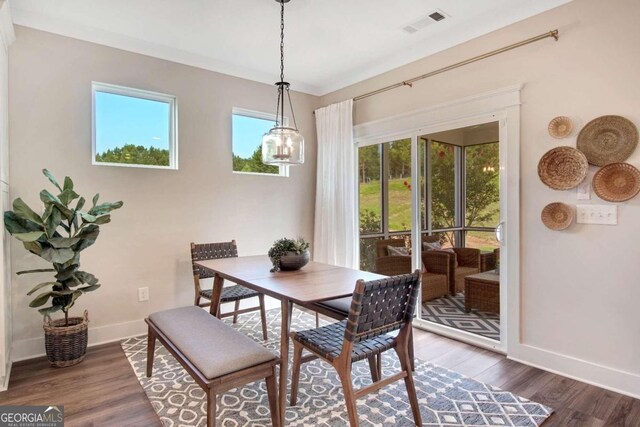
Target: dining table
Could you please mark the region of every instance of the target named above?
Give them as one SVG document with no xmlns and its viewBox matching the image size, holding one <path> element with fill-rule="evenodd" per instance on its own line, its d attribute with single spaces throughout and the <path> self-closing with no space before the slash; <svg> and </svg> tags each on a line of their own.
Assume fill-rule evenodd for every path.
<svg viewBox="0 0 640 427">
<path fill-rule="evenodd" d="M 214 274 L 214 279 L 210 312 L 215 315 L 220 304 L 220 297 L 225 279 L 281 301 L 280 371 L 279 376 L 279 406 L 281 425 L 284 425 L 286 404 L 289 360 L 289 336 L 293 303 L 308 308 L 313 308 L 314 304 L 324 301 L 346 297 L 353 294 L 357 280 L 362 279 L 366 281 L 380 279 L 386 277 L 379 274 L 312 261 L 299 270 L 271 272 L 272 264 L 268 256 L 258 255 L 196 261 L 198 265 Z"/>
</svg>

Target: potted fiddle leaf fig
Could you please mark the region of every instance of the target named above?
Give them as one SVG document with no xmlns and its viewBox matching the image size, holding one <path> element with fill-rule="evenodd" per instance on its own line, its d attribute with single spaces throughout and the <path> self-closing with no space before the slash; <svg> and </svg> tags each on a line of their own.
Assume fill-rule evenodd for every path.
<svg viewBox="0 0 640 427">
<path fill-rule="evenodd" d="M 299 270 L 307 264 L 310 260 L 309 243 L 302 238 L 294 239 L 283 238 L 274 242 L 268 253 L 273 265 L 271 272 L 275 272 L 280 270 L 285 271 Z"/>
<path fill-rule="evenodd" d="M 87 312 L 81 317 L 69 317 L 69 311 L 79 297 L 100 287 L 99 280 L 93 274 L 80 270 L 80 255 L 82 251 L 94 244 L 99 234 L 101 225 L 111 222 L 110 212 L 121 207 L 123 202 L 99 202 L 99 194 L 95 195 L 90 203 L 75 192 L 73 182 L 69 177 L 65 177 L 62 187 L 48 170 L 44 169 L 43 173 L 60 193 L 56 195 L 45 189 L 40 192 L 43 209 L 41 215 L 30 207 L 20 198 L 13 200 L 13 210 L 4 212 L 4 226 L 10 234 L 23 243 L 26 250 L 50 263 L 52 268 L 44 268 L 17 272 L 18 275 L 34 273 L 53 273 L 53 278 L 36 285 L 26 294 L 35 296 L 29 305 L 45 316 L 45 346 L 48 359 L 52 366 L 60 367 L 73 365 L 82 361 L 86 353 L 88 321 Z M 65 317 L 52 321 L 50 315 L 61 311 Z"/>
</svg>

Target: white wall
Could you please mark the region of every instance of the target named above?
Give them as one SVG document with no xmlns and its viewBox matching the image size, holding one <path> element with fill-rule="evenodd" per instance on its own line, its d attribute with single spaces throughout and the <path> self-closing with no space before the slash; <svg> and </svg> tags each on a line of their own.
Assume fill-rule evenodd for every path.
<svg viewBox="0 0 640 427">
<path fill-rule="evenodd" d="M 4 211 L 9 205 L 9 194 L 8 123 L 8 49 L 15 39 L 15 35 L 11 19 L 8 2 L 2 0 L 0 4 L 0 204 Z M 0 235 L 0 362 L 0 391 L 7 388 L 11 367 L 12 325 L 11 292 L 10 246 L 8 234 L 3 226 Z"/>
<path fill-rule="evenodd" d="M 565 232 L 551 232 L 540 222 L 540 212 L 547 203 L 557 201 L 576 204 L 576 191 L 554 192 L 539 181 L 536 163 L 546 151 L 558 145 L 575 145 L 575 137 L 556 141 L 547 134 L 547 124 L 556 115 L 570 115 L 583 124 L 600 115 L 615 114 L 624 115 L 640 127 L 640 87 L 638 83 L 640 27 L 637 22 L 640 4 L 637 0 L 615 0 L 604 3 L 597 0 L 575 0 L 569 4 L 321 98 L 323 106 L 440 68 L 556 28 L 560 30 L 560 41 L 549 39 L 415 83 L 412 88 L 405 87 L 359 101 L 355 105 L 355 121 L 359 124 L 523 82 L 521 118 L 521 282 L 521 344 L 508 350 L 511 357 L 636 396 L 640 396 L 640 264 L 637 251 L 640 232 L 640 197 L 619 204 L 619 226 L 575 225 Z M 640 168 L 639 148 L 628 161 Z M 603 203 L 594 194 L 590 203 Z"/>
<path fill-rule="evenodd" d="M 17 40 L 11 48 L 9 69 L 12 197 L 21 197 L 34 207 L 39 205 L 38 192 L 49 184 L 40 171 L 47 167 L 61 179 L 67 174 L 75 180 L 79 193 L 90 197 L 97 191 L 105 201 L 124 200 L 124 207 L 112 214 L 112 223 L 103 226 L 97 244 L 83 252 L 82 267 L 100 277 L 102 288 L 79 299 L 73 310 L 77 316 L 87 307 L 90 314 L 90 342 L 109 340 L 146 331 L 142 319 L 151 311 L 193 303 L 193 287 L 188 243 L 237 239 L 240 255 L 265 254 L 274 240 L 284 236 L 312 238 L 315 178 L 315 130 L 312 110 L 318 106 L 318 97 L 292 93 L 299 126 L 305 138 L 307 164 L 291 169 L 289 178 L 232 174 L 231 113 L 233 106 L 272 113 L 276 99 L 275 87 L 17 26 Z M 179 108 L 179 171 L 99 166 L 91 166 L 91 80 L 177 95 Z M 25 295 L 31 285 L 47 278 L 24 275 L 13 279 L 14 360 L 44 353 L 41 315 L 27 305 L 31 299 Z M 12 263 L 14 272 L 46 264 L 13 242 Z M 150 302 L 137 303 L 137 288 L 150 287 Z"/>
</svg>

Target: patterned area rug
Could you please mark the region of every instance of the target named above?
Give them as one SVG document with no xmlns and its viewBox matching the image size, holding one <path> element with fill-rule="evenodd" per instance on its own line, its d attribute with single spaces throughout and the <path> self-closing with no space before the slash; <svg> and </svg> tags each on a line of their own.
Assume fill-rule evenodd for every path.
<svg viewBox="0 0 640 427">
<path fill-rule="evenodd" d="M 422 305 L 422 318 L 426 320 L 487 337 L 499 341 L 500 339 L 500 316 L 496 314 L 474 310 L 469 313 L 465 313 L 465 302 L 463 293 L 459 293 L 454 297 L 444 297 L 435 299 L 427 302 Z"/>
<path fill-rule="evenodd" d="M 414 375 L 424 426 L 538 426 L 553 413 L 550 408 L 426 362 L 418 361 Z M 206 401 L 205 394 L 173 357 L 158 343 L 155 354 L 154 375 L 150 378 L 145 378 L 146 337 L 135 337 L 122 342 L 122 347 L 151 403 L 165 427 L 206 426 Z M 286 426 L 348 426 L 348 421 L 339 380 L 331 366 L 318 360 L 302 365 L 298 405 L 286 408 Z M 234 389 L 218 397 L 218 423 L 224 427 L 270 426 L 270 421 L 265 382 L 259 381 L 244 387 Z M 404 384 L 401 380 L 358 400 L 358 413 L 363 427 L 384 426 L 414 426 Z M 234 327 L 261 343 L 259 314 L 242 315 Z M 269 341 L 264 344 L 276 353 L 279 346 L 280 310 L 268 310 Z M 371 383 L 367 362 L 359 362 L 354 365 L 353 378 L 356 387 Z M 294 309 L 292 330 L 315 327 L 315 317 Z M 383 376 L 399 371 L 399 362 L 392 351 L 385 353 L 383 360 Z"/>
</svg>

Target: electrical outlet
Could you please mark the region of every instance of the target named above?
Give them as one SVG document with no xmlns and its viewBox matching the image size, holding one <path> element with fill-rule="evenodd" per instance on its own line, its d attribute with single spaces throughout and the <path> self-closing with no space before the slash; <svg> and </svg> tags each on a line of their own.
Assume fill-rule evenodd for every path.
<svg viewBox="0 0 640 427">
<path fill-rule="evenodd" d="M 148 301 L 149 299 L 149 288 L 147 287 L 140 287 L 142 288 L 138 288 L 138 301 L 141 302 Z"/>
</svg>

